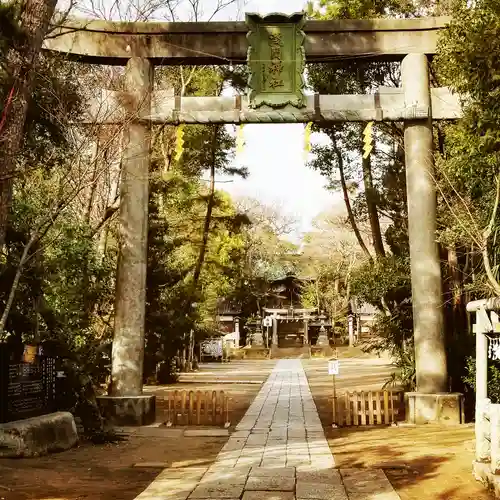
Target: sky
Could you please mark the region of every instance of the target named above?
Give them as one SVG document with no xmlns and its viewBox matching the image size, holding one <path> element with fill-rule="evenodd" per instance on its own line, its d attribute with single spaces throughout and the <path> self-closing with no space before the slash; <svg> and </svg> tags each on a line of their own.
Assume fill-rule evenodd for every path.
<svg viewBox="0 0 500 500">
<path fill-rule="evenodd" d="M 296 242 L 302 234 L 311 230 L 314 218 L 331 207 L 339 198 L 324 188 L 325 180 L 320 174 L 305 166 L 304 149 L 304 124 L 260 124 L 258 125 L 245 125 L 244 130 L 245 146 L 243 152 L 234 159 L 237 166 L 247 166 L 250 176 L 246 179 L 238 179 L 228 183 L 226 178 L 222 178 L 219 188 L 227 191 L 235 197 L 246 196 L 258 199 L 262 202 L 279 208 L 284 213 L 295 217 L 298 221 L 295 233 L 289 236 Z M 249 0 L 244 7 L 244 12 L 258 12 L 263 14 L 273 12 L 291 13 L 302 10 L 304 5 L 304 0 Z M 313 133 L 312 143 L 320 139 Z"/>
</svg>

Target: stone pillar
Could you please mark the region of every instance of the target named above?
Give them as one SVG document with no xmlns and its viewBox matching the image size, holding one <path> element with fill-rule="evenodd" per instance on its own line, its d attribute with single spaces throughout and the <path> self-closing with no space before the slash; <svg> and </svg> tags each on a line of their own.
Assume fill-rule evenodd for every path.
<svg viewBox="0 0 500 500">
<path fill-rule="evenodd" d="M 434 176 L 432 124 L 430 116 L 426 118 L 416 118 L 405 121 L 404 132 L 408 209 L 408 225 L 411 265 L 411 273 L 417 389 L 418 393 L 428 394 L 446 392 L 448 379 L 447 372 L 444 332 L 442 288 L 440 262 L 436 240 L 436 189 Z M 401 69 L 406 108 L 416 106 L 431 109 L 428 69 L 428 62 L 425 54 L 410 54 L 404 58 Z"/>
<path fill-rule="evenodd" d="M 488 353 L 488 339 L 480 326 L 481 322 L 477 322 L 474 326 L 476 341 L 476 368 L 475 385 L 476 401 L 488 398 L 487 387 Z M 479 311 L 476 316 L 480 314 Z"/>
<path fill-rule="evenodd" d="M 238 348 L 240 347 L 240 320 L 239 318 L 235 318 L 234 320 L 234 324 L 235 342 L 235 347 Z"/>
<path fill-rule="evenodd" d="M 490 452 L 491 458 L 490 466 L 491 468 L 491 472 L 496 475 L 500 473 L 500 404 L 490 404 L 490 444 L 491 448 Z"/>
<path fill-rule="evenodd" d="M 491 402 L 489 398 L 485 398 L 480 400 L 476 400 L 475 415 L 475 439 L 476 443 L 475 450 L 475 461 L 485 463 L 489 462 L 491 458 L 490 427 L 490 416 Z"/>
<path fill-rule="evenodd" d="M 353 315 L 349 315 L 348 320 L 348 331 L 349 347 L 353 347 L 355 343 L 354 326 L 354 317 Z"/>
<path fill-rule="evenodd" d="M 303 341 L 304 345 L 308 345 L 309 343 L 308 329 L 309 327 L 308 323 L 308 319 L 304 319 L 304 332 Z"/>
<path fill-rule="evenodd" d="M 483 325 L 483 321 L 481 321 L 481 315 L 488 314 L 484 311 L 476 311 L 476 320 L 474 326 L 474 330 L 476 338 L 476 362 L 475 385 L 476 400 L 475 405 L 475 438 L 476 442 L 475 451 L 475 458 L 477 462 L 488 462 L 490 459 L 490 451 L 493 437 L 490 437 L 490 411 L 491 403 L 489 398 L 488 400 L 487 385 L 488 351 L 488 339 L 485 334 L 488 327 Z"/>
<path fill-rule="evenodd" d="M 145 331 L 145 314 L 148 232 L 149 169 L 151 157 L 151 127 L 149 119 L 153 86 L 153 66 L 149 60 L 141 58 L 131 58 L 126 65 L 125 75 L 126 95 L 124 102 L 127 123 L 123 133 L 122 167 L 120 193 L 120 247 L 116 283 L 116 297 L 114 335 L 112 350 L 112 380 L 110 400 L 105 403 L 106 407 L 121 423 L 142 424 L 154 417 L 154 399 L 151 403 L 151 396 L 142 396 L 142 390 Z"/>
<path fill-rule="evenodd" d="M 273 316 L 272 335 L 272 345 L 278 347 L 279 340 L 278 337 L 278 320 L 276 316 Z"/>
</svg>

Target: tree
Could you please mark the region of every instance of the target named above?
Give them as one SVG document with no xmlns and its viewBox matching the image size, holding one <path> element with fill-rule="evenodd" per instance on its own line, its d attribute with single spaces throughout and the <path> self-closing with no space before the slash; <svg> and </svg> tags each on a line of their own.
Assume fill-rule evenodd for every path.
<svg viewBox="0 0 500 500">
<path fill-rule="evenodd" d="M 376 306 L 380 312 L 375 329 L 380 341 L 366 347 L 378 349 L 381 345 L 390 349 L 395 356 L 404 378 L 403 384 L 408 388 L 412 387 L 414 371 L 413 361 L 411 291 L 408 280 L 403 278 L 408 271 L 409 260 L 403 132 L 402 123 L 380 123 L 374 129 L 374 148 L 368 158 L 361 158 L 362 132 L 366 124 L 349 124 L 332 127 L 321 127 L 317 130 L 326 133 L 331 141 L 327 146 L 316 147 L 314 151 L 317 155 L 311 165 L 328 177 L 334 189 L 341 188 L 347 209 L 348 219 L 368 260 L 360 263 L 352 272 L 352 294 Z M 346 60 L 310 67 L 310 81 L 313 88 L 319 93 L 340 94 L 371 93 L 381 86 L 400 86 L 400 72 L 398 64 L 385 61 L 352 61 Z M 315 19 L 379 17 L 394 16 L 415 17 L 431 14 L 442 7 L 431 1 L 382 1 L 360 0 L 355 2 L 323 0 L 309 3 L 309 15 Z M 373 257 L 358 228 L 361 221 L 369 223 L 373 250 Z"/>
<path fill-rule="evenodd" d="M 327 312 L 328 316 L 332 319 L 332 323 L 341 337 L 345 337 L 347 330 L 347 318 L 349 310 L 349 304 L 352 298 L 351 294 L 353 273 L 358 266 L 366 260 L 366 255 L 358 243 L 358 235 L 354 235 L 349 224 L 346 220 L 344 207 L 339 204 L 330 211 L 318 216 L 313 225 L 314 229 L 304 236 L 300 260 L 301 274 L 313 279 L 305 285 L 303 292 L 303 300 L 305 305 Z M 366 229 L 361 226 L 358 231 Z"/>
<path fill-rule="evenodd" d="M 0 250 L 4 247 L 9 214 L 11 209 L 14 177 L 16 176 L 16 168 L 17 156 L 21 150 L 24 134 L 24 129 L 30 100 L 36 77 L 37 63 L 43 40 L 48 30 L 50 21 L 54 13 L 56 5 L 56 0 L 25 0 L 18 12 L 19 36 L 14 38 L 6 53 L 5 59 L 2 63 L 2 70 L 6 73 L 11 86 L 6 103 L 3 109 L 0 134 L 1 145 L 0 164 Z"/>
<path fill-rule="evenodd" d="M 500 164 L 500 121 L 498 117 L 498 103 L 500 71 L 496 60 L 500 50 L 496 36 L 500 31 L 500 24 L 497 17 L 500 10 L 496 2 L 484 0 L 476 3 L 472 8 L 456 8 L 452 22 L 441 39 L 437 61 L 438 75 L 444 83 L 462 96 L 464 117 L 456 124 L 447 127 L 444 147 L 446 155 L 439 164 L 442 176 L 441 185 L 444 202 L 448 205 L 450 214 L 446 219 L 446 238 L 461 246 L 472 246 L 480 253 L 488 286 L 483 291 L 488 294 L 500 295 L 500 286 L 497 273 L 498 254 L 494 243 L 498 229 L 497 215 L 499 200 L 500 177 L 498 173 Z M 485 36 L 477 37 L 484 32 Z"/>
<path fill-rule="evenodd" d="M 497 2 L 490 0 L 481 0 L 466 6 L 456 1 L 452 21 L 441 37 L 435 62 L 435 76 L 442 85 L 447 85 L 462 97 L 463 118 L 456 123 L 444 125 L 439 132 L 441 154 L 438 163 L 438 184 L 440 195 L 440 241 L 448 250 L 448 286 L 449 308 L 453 314 L 453 338 L 459 350 L 458 366 L 467 365 L 469 373 L 466 382 L 474 390 L 473 363 L 469 356 L 474 352 L 474 338 L 470 333 L 464 306 L 469 300 L 500 295 L 498 267 L 500 256 L 496 242 L 499 229 L 498 221 L 500 149 L 500 128 L 498 96 L 500 91 L 499 43 L 500 25 L 499 19 L 500 7 Z M 497 363 L 492 363 L 491 394 L 498 394 L 498 375 L 500 368 Z"/>
<path fill-rule="evenodd" d="M 242 310 L 240 324 L 243 331 L 248 320 L 262 314 L 263 301 L 271 294 L 270 283 L 276 280 L 283 279 L 295 274 L 299 270 L 298 257 L 298 247 L 285 238 L 293 231 L 295 223 L 293 218 L 283 215 L 277 207 L 267 206 L 257 200 L 249 198 L 240 198 L 236 203 L 237 210 L 249 221 L 242 228 L 242 242 L 241 255 L 238 263 L 234 290 L 228 299 L 239 304 Z"/>
</svg>

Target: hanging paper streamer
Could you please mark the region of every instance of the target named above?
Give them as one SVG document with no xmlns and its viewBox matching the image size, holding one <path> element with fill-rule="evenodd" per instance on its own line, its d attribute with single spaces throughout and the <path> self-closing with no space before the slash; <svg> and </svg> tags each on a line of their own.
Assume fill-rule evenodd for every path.
<svg viewBox="0 0 500 500">
<path fill-rule="evenodd" d="M 367 125 L 363 133 L 364 135 L 364 143 L 363 152 L 364 150 L 363 158 L 366 159 L 369 157 L 373 149 L 373 142 L 372 133 L 373 121 L 372 121 L 367 124 Z"/>
<path fill-rule="evenodd" d="M 179 161 L 182 156 L 184 149 L 184 124 L 181 124 L 177 127 L 176 132 L 176 136 L 175 157 L 175 161 Z"/>
<path fill-rule="evenodd" d="M 237 131 L 236 142 L 236 154 L 238 155 L 242 153 L 245 145 L 244 136 L 244 125 L 240 124 Z"/>
<path fill-rule="evenodd" d="M 309 152 L 310 154 L 311 148 L 311 138 L 312 126 L 312 122 L 310 122 L 305 126 L 304 139 L 305 146 L 304 149 L 304 156 L 306 162 L 307 160 Z"/>
</svg>

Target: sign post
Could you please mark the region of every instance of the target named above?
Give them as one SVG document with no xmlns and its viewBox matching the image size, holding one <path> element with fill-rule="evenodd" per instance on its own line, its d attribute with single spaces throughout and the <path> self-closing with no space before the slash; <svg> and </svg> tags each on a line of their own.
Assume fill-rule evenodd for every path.
<svg viewBox="0 0 500 500">
<path fill-rule="evenodd" d="M 333 399 L 332 401 L 333 419 L 332 428 L 338 428 L 337 415 L 337 405 L 336 382 L 336 375 L 338 375 L 340 370 L 340 366 L 338 358 L 338 350 L 339 349 L 335 348 L 334 357 L 328 361 L 328 371 L 329 375 L 332 375 Z"/>
<path fill-rule="evenodd" d="M 270 316 L 266 316 L 263 320 L 263 326 L 266 327 L 266 348 L 269 348 L 269 329 L 272 325 L 272 320 Z"/>
</svg>

